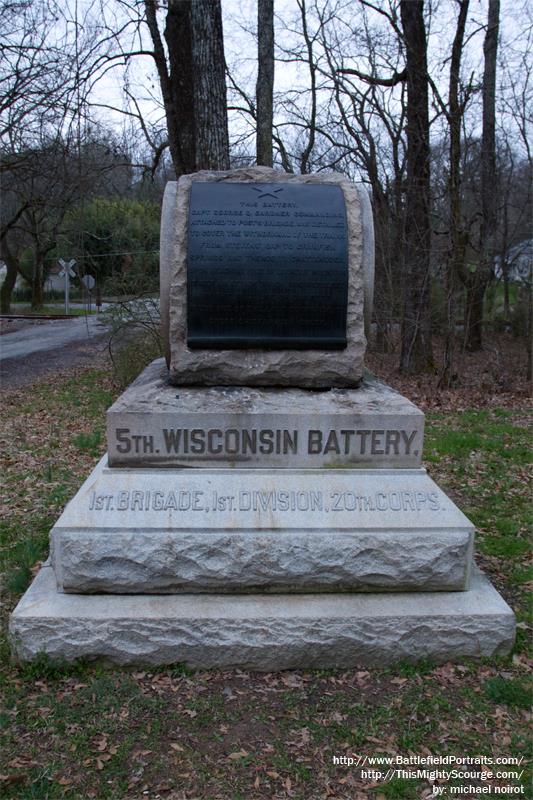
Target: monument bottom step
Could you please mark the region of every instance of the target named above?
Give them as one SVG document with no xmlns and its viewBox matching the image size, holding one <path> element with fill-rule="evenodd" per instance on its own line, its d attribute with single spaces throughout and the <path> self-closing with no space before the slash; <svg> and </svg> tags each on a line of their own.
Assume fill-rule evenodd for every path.
<svg viewBox="0 0 533 800">
<path fill-rule="evenodd" d="M 414 661 L 425 659 L 441 662 L 509 653 L 514 641 L 515 625 L 513 612 L 485 577 L 475 570 L 469 591 L 389 594 L 307 595 L 71 595 L 58 592 L 53 568 L 44 566 L 12 614 L 10 622 L 10 638 L 16 658 L 28 662 L 44 651 L 52 660 L 99 659 L 116 664 L 160 665 L 181 662 L 193 668 L 238 668 L 265 671 L 313 668 L 350 668 L 354 666 L 384 666 L 400 660 Z"/>
</svg>

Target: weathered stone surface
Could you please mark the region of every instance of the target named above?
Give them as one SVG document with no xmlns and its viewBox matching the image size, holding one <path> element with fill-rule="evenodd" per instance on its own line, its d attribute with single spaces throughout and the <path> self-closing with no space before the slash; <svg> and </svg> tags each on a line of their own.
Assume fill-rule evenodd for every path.
<svg viewBox="0 0 533 800">
<path fill-rule="evenodd" d="M 473 537 L 473 525 L 422 470 L 193 470 L 134 470 L 106 467 L 103 459 L 60 517 L 52 532 L 52 558 L 59 585 L 68 591 L 153 592 L 192 591 L 301 591 L 465 589 L 468 585 Z"/>
<path fill-rule="evenodd" d="M 401 660 L 431 659 L 438 663 L 468 657 L 484 657 L 509 653 L 514 641 L 514 614 L 482 574 L 476 572 L 468 592 L 412 594 L 290 595 L 121 595 L 71 595 L 58 593 L 52 568 L 43 567 L 11 616 L 10 637 L 15 656 L 26 662 L 44 651 L 53 659 L 103 659 L 113 663 L 158 665 L 179 662 L 198 668 L 239 668 L 266 671 L 301 668 L 350 668 L 356 666 L 383 666 Z"/>
<path fill-rule="evenodd" d="M 396 591 L 449 591 L 466 589 L 469 577 L 473 536 L 466 531 L 449 531 L 436 535 L 428 532 L 338 533 L 244 533 L 104 531 L 106 532 L 56 530 L 52 534 L 53 561 L 59 586 L 63 591 L 78 593 L 104 592 L 117 593 L 289 592 Z"/>
<path fill-rule="evenodd" d="M 187 531 L 321 531 L 328 530 L 360 532 L 418 530 L 425 531 L 472 530 L 472 524 L 429 477 L 424 469 L 402 470 L 242 470 L 238 469 L 138 470 L 107 468 L 105 456 L 67 506 L 56 524 L 55 528 L 100 529 Z"/>
<path fill-rule="evenodd" d="M 319 391 L 292 388 L 228 387 L 180 387 L 179 391 L 168 383 L 163 358 L 152 362 L 107 411 L 107 435 L 110 466 L 147 467 L 221 467 L 262 468 L 419 467 L 423 446 L 424 414 L 404 397 L 367 373 L 359 389 L 334 389 Z M 264 435 L 271 437 L 266 444 L 261 442 Z M 276 440 L 276 431 L 280 431 L 279 444 Z"/>
<path fill-rule="evenodd" d="M 363 316 L 365 280 L 369 297 L 371 269 L 370 259 L 371 251 L 368 244 L 363 257 L 363 226 L 366 235 L 371 236 L 371 219 L 366 208 L 363 225 L 360 196 L 356 185 L 336 173 L 322 173 L 314 175 L 291 175 L 263 167 L 250 167 L 226 172 L 201 172 L 181 177 L 176 185 L 168 183 L 162 213 L 161 242 L 161 306 L 164 340 L 168 339 L 170 382 L 177 385 L 199 385 L 298 386 L 312 388 L 358 386 L 363 374 L 363 361 L 366 342 Z M 190 187 L 193 181 L 252 182 L 256 183 L 283 182 L 294 184 L 329 184 L 341 187 L 345 199 L 348 223 L 348 258 L 349 262 L 347 328 L 347 348 L 339 351 L 309 350 L 264 350 L 254 349 L 232 350 L 192 350 L 187 347 L 187 299 L 186 285 L 187 233 Z M 365 279 L 363 263 L 367 266 Z"/>
<path fill-rule="evenodd" d="M 374 291 L 375 253 L 373 214 L 370 198 L 365 186 L 361 184 L 356 184 L 358 191 L 361 208 L 362 236 L 363 244 L 362 257 L 364 288 L 364 309 L 365 331 L 368 338 L 372 318 Z"/>
</svg>

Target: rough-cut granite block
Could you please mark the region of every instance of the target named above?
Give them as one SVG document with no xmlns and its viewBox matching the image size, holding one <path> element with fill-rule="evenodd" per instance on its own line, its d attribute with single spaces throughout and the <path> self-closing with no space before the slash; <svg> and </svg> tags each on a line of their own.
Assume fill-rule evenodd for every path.
<svg viewBox="0 0 533 800">
<path fill-rule="evenodd" d="M 223 533 L 195 532 L 191 533 L 124 531 L 63 530 L 55 529 L 52 533 L 53 562 L 60 590 L 73 593 L 218 593 L 289 592 L 294 593 L 360 591 L 459 591 L 467 588 L 470 573 L 473 535 L 464 530 L 443 532 L 437 535 L 429 532 L 337 533 Z"/>
<path fill-rule="evenodd" d="M 107 436 L 110 466 L 140 467 L 234 467 L 255 469 L 270 468 L 367 468 L 420 467 L 423 447 L 424 415 L 413 403 L 368 373 L 358 389 L 333 389 L 322 391 L 291 388 L 231 387 L 176 387 L 169 385 L 163 358 L 150 364 L 107 411 Z"/>
<path fill-rule="evenodd" d="M 361 192 L 365 191 L 335 172 L 310 175 L 293 175 L 276 171 L 266 167 L 248 167 L 224 172 L 201 172 L 181 177 L 177 183 L 167 183 L 162 212 L 161 233 L 161 306 L 163 337 L 169 362 L 171 383 L 178 385 L 199 385 L 299 386 L 308 388 L 339 387 L 356 387 L 362 378 L 365 347 L 364 320 L 365 291 L 367 298 L 367 308 L 371 306 L 373 271 L 373 245 L 368 242 L 365 246 L 362 238 L 373 239 L 372 221 L 366 198 L 361 202 Z M 190 190 L 193 181 L 310 184 L 341 186 L 345 199 L 348 227 L 348 270 L 347 347 L 342 350 L 329 350 L 191 349 L 187 347 L 187 236 Z"/>
<path fill-rule="evenodd" d="M 57 590 L 52 568 L 43 567 L 11 616 L 10 639 L 16 658 L 28 662 L 44 651 L 53 659 L 102 659 L 112 663 L 159 665 L 180 662 L 194 668 L 238 668 L 265 671 L 300 668 L 351 668 L 355 666 L 384 666 L 400 660 L 416 661 L 422 659 L 444 662 L 470 657 L 484 657 L 509 653 L 514 641 L 515 621 L 511 610 L 483 575 L 476 571 L 469 591 L 418 594 L 284 595 L 144 595 L 126 596 L 61 594 Z"/>
<path fill-rule="evenodd" d="M 52 559 L 60 587 L 67 591 L 152 592 L 340 591 L 353 590 L 460 590 L 468 587 L 473 541 L 473 525 L 423 470 L 135 470 L 106 467 L 104 458 L 68 505 L 52 530 Z"/>
</svg>

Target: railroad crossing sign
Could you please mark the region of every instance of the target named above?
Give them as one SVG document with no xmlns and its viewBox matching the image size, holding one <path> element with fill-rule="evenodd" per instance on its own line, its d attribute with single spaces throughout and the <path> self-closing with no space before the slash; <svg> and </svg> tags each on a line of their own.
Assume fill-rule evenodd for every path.
<svg viewBox="0 0 533 800">
<path fill-rule="evenodd" d="M 67 262 L 62 259 L 59 259 L 59 263 L 62 268 L 59 274 L 59 277 L 67 277 L 67 273 L 68 271 L 68 277 L 74 278 L 76 273 L 73 268 L 76 264 L 75 259 L 72 259 Z"/>
<path fill-rule="evenodd" d="M 76 274 L 73 268 L 76 264 L 75 258 L 68 261 L 59 258 L 59 263 L 62 269 L 59 273 L 59 277 L 64 277 L 65 305 L 65 313 L 69 314 L 69 285 L 70 283 L 69 279 L 75 277 Z"/>
</svg>

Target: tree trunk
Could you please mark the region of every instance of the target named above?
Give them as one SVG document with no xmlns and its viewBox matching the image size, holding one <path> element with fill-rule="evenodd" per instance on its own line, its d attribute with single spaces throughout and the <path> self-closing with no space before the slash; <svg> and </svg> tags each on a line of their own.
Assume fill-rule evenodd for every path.
<svg viewBox="0 0 533 800">
<path fill-rule="evenodd" d="M 194 133 L 194 107 L 192 95 L 192 71 L 190 13 L 190 3 L 186 0 L 169 0 L 165 33 L 169 55 L 168 64 L 157 21 L 157 7 L 156 0 L 145 0 L 146 21 L 153 44 L 153 55 L 159 78 L 166 120 L 169 147 L 176 176 L 194 171 L 195 166 Z M 193 146 L 192 155 L 186 146 L 192 142 Z"/>
<path fill-rule="evenodd" d="M 532 368 L 533 364 L 532 353 L 533 316 L 533 293 L 531 283 L 526 290 L 527 306 L 526 329 L 525 334 L 526 342 L 527 364 L 527 380 L 531 382 L 532 376 Z"/>
<path fill-rule="evenodd" d="M 224 170 L 229 168 L 229 144 L 223 39 L 222 20 L 220 0 L 191 0 L 192 53 L 194 74 L 194 98 L 196 129 L 196 169 Z"/>
<path fill-rule="evenodd" d="M 459 89 L 460 69 L 466 21 L 468 12 L 469 0 L 460 0 L 460 7 L 452 51 L 449 84 L 448 117 L 450 133 L 450 146 L 449 150 L 450 170 L 448 187 L 449 199 L 450 250 L 447 261 L 445 281 L 446 303 L 446 326 L 443 363 L 438 387 L 449 388 L 456 380 L 454 365 L 455 357 L 455 296 L 457 276 L 463 272 L 465 247 L 461 223 L 461 176 L 460 169 L 461 147 L 460 135 L 461 131 L 462 111 L 459 101 Z"/>
<path fill-rule="evenodd" d="M 509 324 L 511 315 L 510 312 L 510 303 L 509 280 L 509 273 L 508 264 L 507 260 L 502 257 L 502 270 L 504 293 L 504 308 L 503 313 L 505 322 Z"/>
<path fill-rule="evenodd" d="M 407 91 L 407 178 L 406 197 L 405 258 L 406 263 L 400 370 L 404 374 L 415 373 L 429 369 L 433 364 L 431 340 L 430 309 L 430 254 L 431 234 L 429 208 L 430 175 L 429 166 L 429 129 L 426 36 L 423 14 L 423 0 L 401 0 L 400 11 L 406 49 Z"/>
<path fill-rule="evenodd" d="M 31 306 L 32 310 L 41 310 L 44 304 L 44 253 L 37 251 L 35 254 L 35 262 L 32 281 L 32 295 Z"/>
<path fill-rule="evenodd" d="M 6 274 L 0 290 L 0 314 L 11 314 L 11 298 L 16 282 L 18 274 L 18 261 L 8 249 L 4 241 L 2 248 L 2 255 L 6 268 Z"/>
<path fill-rule="evenodd" d="M 485 291 L 493 272 L 497 215 L 496 214 L 497 190 L 496 181 L 495 122 L 495 103 L 497 52 L 499 21 L 499 0 L 489 0 L 488 23 L 484 43 L 483 116 L 481 167 L 481 197 L 482 211 L 480 261 L 467 289 L 467 304 L 466 315 L 468 323 L 465 333 L 465 349 L 474 352 L 482 349 L 482 334 L 483 300 Z M 471 308 L 468 301 L 474 304 Z"/>
<path fill-rule="evenodd" d="M 146 19 L 153 45 L 153 54 L 159 77 L 165 111 L 170 151 L 177 176 L 203 169 L 229 169 L 229 145 L 222 21 L 220 0 L 169 0 L 164 35 L 168 51 L 168 62 L 157 21 L 155 0 L 145 0 Z"/>
<path fill-rule="evenodd" d="M 391 348 L 390 336 L 391 320 L 391 308 L 390 299 L 388 291 L 387 268 L 387 262 L 383 252 L 384 248 L 379 246 L 380 243 L 378 229 L 376 225 L 376 242 L 378 246 L 376 249 L 375 270 L 374 291 L 374 305 L 373 316 L 375 323 L 374 350 L 379 353 L 388 353 Z"/>
<path fill-rule="evenodd" d="M 177 176 L 196 172 L 196 145 L 194 95 L 194 74 L 192 56 L 191 8 L 190 0 L 169 0 L 164 34 L 168 49 L 169 77 L 169 91 L 170 108 L 166 111 L 170 148 Z"/>
<path fill-rule="evenodd" d="M 307 113 L 308 139 L 306 144 L 300 156 L 300 170 L 301 174 L 309 174 L 312 170 L 312 164 L 310 163 L 315 145 L 318 101 L 317 96 L 317 63 L 314 54 L 314 37 L 310 34 L 307 23 L 306 0 L 298 0 L 298 4 L 300 9 L 302 28 L 302 32 L 307 52 L 307 65 L 309 70 L 310 90 L 310 107 Z"/>
<path fill-rule="evenodd" d="M 486 285 L 481 283 L 476 282 L 467 287 L 465 321 L 465 349 L 470 352 L 476 352 L 482 349 L 482 335 L 483 319 L 484 297 Z"/>
<path fill-rule="evenodd" d="M 376 331 L 374 345 L 376 352 L 385 353 L 393 351 L 393 339 L 392 335 L 393 321 L 396 317 L 394 305 L 394 292 L 391 280 L 391 262 L 394 262 L 394 270 L 401 270 L 401 254 L 395 246 L 397 226 L 392 214 L 388 199 L 384 194 L 376 179 L 376 183 L 372 186 L 373 206 L 374 210 L 376 250 L 375 259 L 374 316 Z"/>
<path fill-rule="evenodd" d="M 273 122 L 274 55 L 274 0 L 258 0 L 258 73 L 256 89 L 256 104 L 257 126 L 256 157 L 257 164 L 272 167 L 273 163 L 273 148 L 272 144 Z"/>
</svg>

